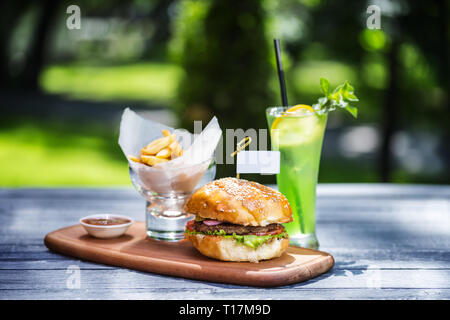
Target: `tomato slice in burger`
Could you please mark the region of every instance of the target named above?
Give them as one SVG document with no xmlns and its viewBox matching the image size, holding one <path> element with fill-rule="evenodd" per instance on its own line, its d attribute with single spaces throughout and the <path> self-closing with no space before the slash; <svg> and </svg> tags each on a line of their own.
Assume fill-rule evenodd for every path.
<svg viewBox="0 0 450 320">
<path fill-rule="evenodd" d="M 191 221 L 188 221 L 186 225 L 186 229 L 190 231 L 194 231 L 193 226 L 195 222 L 194 220 L 189 220 Z"/>
</svg>

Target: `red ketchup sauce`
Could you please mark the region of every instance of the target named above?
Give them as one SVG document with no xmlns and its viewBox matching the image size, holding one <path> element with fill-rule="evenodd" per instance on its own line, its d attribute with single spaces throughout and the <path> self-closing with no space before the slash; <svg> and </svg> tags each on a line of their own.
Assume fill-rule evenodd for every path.
<svg viewBox="0 0 450 320">
<path fill-rule="evenodd" d="M 124 224 L 131 222 L 131 220 L 123 218 L 114 217 L 106 219 L 104 218 L 86 218 L 81 221 L 87 224 L 101 226 L 108 226 Z"/>
</svg>

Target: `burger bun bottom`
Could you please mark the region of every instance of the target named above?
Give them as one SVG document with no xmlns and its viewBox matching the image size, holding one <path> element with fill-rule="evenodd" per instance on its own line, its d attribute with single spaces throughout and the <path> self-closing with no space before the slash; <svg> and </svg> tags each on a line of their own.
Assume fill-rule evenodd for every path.
<svg viewBox="0 0 450 320">
<path fill-rule="evenodd" d="M 225 238 L 221 236 L 214 236 L 199 234 L 190 234 L 186 233 L 185 236 L 199 252 L 208 257 L 224 261 L 228 261 L 243 262 L 247 261 L 252 262 L 257 262 L 278 257 L 286 250 L 289 244 L 289 238 L 283 238 L 279 239 L 275 238 L 259 246 L 255 249 L 239 243 L 234 238 Z"/>
</svg>

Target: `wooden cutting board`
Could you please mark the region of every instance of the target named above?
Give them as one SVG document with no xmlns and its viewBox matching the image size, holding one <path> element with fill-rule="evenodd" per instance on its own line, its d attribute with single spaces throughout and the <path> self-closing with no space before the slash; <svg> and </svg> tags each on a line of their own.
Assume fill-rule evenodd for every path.
<svg viewBox="0 0 450 320">
<path fill-rule="evenodd" d="M 241 262 L 224 262 L 211 259 L 202 255 L 186 240 L 175 242 L 163 242 L 147 238 L 144 222 L 135 222 L 124 235 L 118 238 L 104 240 L 90 237 L 81 225 L 76 225 L 57 230 L 46 235 L 44 242 L 49 249 L 63 254 L 95 262 L 148 272 L 180 277 L 215 282 L 243 285 L 267 287 L 287 285 L 308 280 L 326 272 L 334 266 L 334 259 L 330 254 L 320 251 L 291 246 L 287 250 L 281 257 L 257 263 Z"/>
</svg>

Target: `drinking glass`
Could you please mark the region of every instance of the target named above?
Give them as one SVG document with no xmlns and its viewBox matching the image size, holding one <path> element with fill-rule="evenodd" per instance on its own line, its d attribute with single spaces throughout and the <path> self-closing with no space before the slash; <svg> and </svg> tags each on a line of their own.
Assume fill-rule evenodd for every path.
<svg viewBox="0 0 450 320">
<path fill-rule="evenodd" d="M 278 190 L 286 196 L 293 210 L 293 221 L 285 225 L 290 238 L 290 243 L 298 246 L 310 248 L 319 248 L 319 243 L 315 234 L 316 216 L 316 188 L 318 176 L 322 144 L 327 121 L 327 115 L 321 115 L 305 110 L 297 112 L 286 112 L 290 107 L 271 107 L 265 110 L 271 137 L 272 149 L 280 152 L 280 171 L 277 175 Z"/>
<path fill-rule="evenodd" d="M 184 204 L 191 195 L 194 190 L 214 180 L 216 169 L 213 157 L 202 163 L 193 165 L 184 166 L 180 168 L 172 169 L 172 172 L 167 172 L 168 169 L 157 171 L 150 175 L 141 175 L 130 167 L 129 170 L 131 181 L 136 189 L 146 200 L 146 231 L 148 236 L 157 240 L 174 241 L 178 241 L 184 238 L 185 224 L 195 216 L 183 210 Z"/>
</svg>

